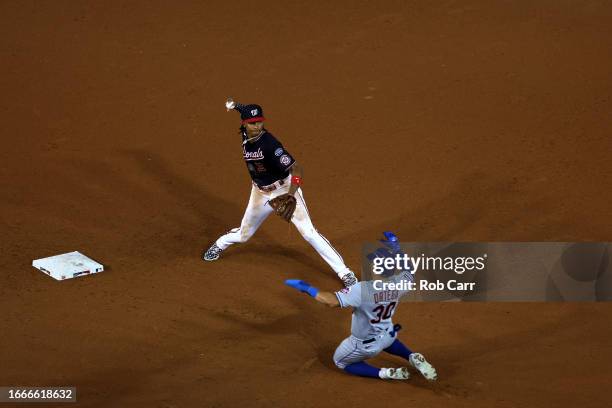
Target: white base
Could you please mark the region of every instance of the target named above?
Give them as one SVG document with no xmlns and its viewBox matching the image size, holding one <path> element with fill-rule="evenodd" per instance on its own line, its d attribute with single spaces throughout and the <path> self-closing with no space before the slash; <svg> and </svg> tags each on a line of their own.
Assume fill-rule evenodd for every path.
<svg viewBox="0 0 612 408">
<path fill-rule="evenodd" d="M 35 260 L 32 263 L 33 267 L 37 268 L 46 274 L 57 280 L 63 280 L 96 273 L 104 271 L 104 266 L 76 251 L 72 252 L 46 258 Z"/>
</svg>

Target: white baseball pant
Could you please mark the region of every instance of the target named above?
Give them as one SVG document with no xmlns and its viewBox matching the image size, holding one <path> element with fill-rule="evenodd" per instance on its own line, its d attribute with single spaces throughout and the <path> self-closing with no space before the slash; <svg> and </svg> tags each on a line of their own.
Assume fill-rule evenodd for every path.
<svg viewBox="0 0 612 408">
<path fill-rule="evenodd" d="M 374 357 L 387 348 L 395 341 L 397 334 L 392 336 L 389 332 L 385 331 L 375 337 L 375 341 L 365 344 L 364 345 L 363 340 L 352 335 L 342 341 L 335 351 L 333 358 L 335 363 L 338 368 L 343 369 L 348 365 L 366 360 Z"/>
<path fill-rule="evenodd" d="M 252 187 L 249 201 L 240 226 L 231 230 L 216 241 L 216 245 L 223 250 L 234 244 L 247 242 L 273 210 L 268 201 L 289 191 L 291 175 L 284 180 L 284 185 L 276 184 L 277 188 L 270 192 L 264 192 L 254 185 Z M 341 256 L 324 236 L 318 232 L 311 221 L 301 188 L 295 192 L 296 207 L 291 221 L 303 237 L 331 267 L 340 279 L 346 274 L 351 271 L 345 264 Z"/>
</svg>

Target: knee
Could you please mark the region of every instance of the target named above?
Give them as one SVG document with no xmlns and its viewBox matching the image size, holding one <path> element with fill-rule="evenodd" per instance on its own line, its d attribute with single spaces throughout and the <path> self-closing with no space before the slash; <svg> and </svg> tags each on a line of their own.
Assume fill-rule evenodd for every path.
<svg viewBox="0 0 612 408">
<path fill-rule="evenodd" d="M 310 243 L 314 242 L 317 236 L 317 232 L 314 228 L 310 227 L 306 227 L 308 228 L 303 228 L 299 229 L 299 231 L 302 236 L 306 241 Z"/>
<path fill-rule="evenodd" d="M 244 243 L 248 241 L 253 234 L 254 230 L 253 232 L 251 228 L 247 228 L 242 227 L 238 228 L 235 228 L 229 231 L 228 234 L 231 234 L 231 239 L 233 243 Z"/>
<path fill-rule="evenodd" d="M 242 228 L 240 232 L 239 238 L 239 242 L 241 243 L 245 243 L 246 242 L 250 239 L 253 234 L 252 230 L 247 228 Z"/>
<path fill-rule="evenodd" d="M 333 361 L 334 363 L 338 368 L 343 370 L 347 365 L 345 361 L 346 359 L 345 360 L 346 355 L 338 348 L 334 353 L 333 357 Z"/>
<path fill-rule="evenodd" d="M 339 369 L 344 370 L 347 364 L 335 358 L 335 355 L 334 358 L 334 363 Z"/>
</svg>

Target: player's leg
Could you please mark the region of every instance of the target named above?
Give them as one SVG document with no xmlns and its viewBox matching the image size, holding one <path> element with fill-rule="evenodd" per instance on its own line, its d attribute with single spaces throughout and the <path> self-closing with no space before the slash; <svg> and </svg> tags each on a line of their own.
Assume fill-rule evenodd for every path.
<svg viewBox="0 0 612 408">
<path fill-rule="evenodd" d="M 361 376 L 377 378 L 380 370 L 364 362 L 368 355 L 366 355 L 358 348 L 358 340 L 351 336 L 343 340 L 337 348 L 333 357 L 335 365 L 339 368 L 351 374 Z"/>
<path fill-rule="evenodd" d="M 268 195 L 262 192 L 253 185 L 247 207 L 243 216 L 240 227 L 232 229 L 217 239 L 215 243 L 204 253 L 203 260 L 214 260 L 218 259 L 221 252 L 233 244 L 246 242 L 257 230 L 272 211 L 271 207 L 267 205 Z"/>
<path fill-rule="evenodd" d="M 398 339 L 395 339 L 393 343 L 388 347 L 383 350 L 390 354 L 396 355 L 401 357 L 409 361 L 410 361 L 410 356 L 413 352 Z"/>
<path fill-rule="evenodd" d="M 295 195 L 297 202 L 296 209 L 291 220 L 305 240 L 311 244 L 311 245 L 328 264 L 345 284 L 346 286 L 350 286 L 356 282 L 355 275 L 345 264 L 341 256 L 326 238 L 322 234 L 317 231 L 312 222 L 303 196 L 302 190 L 298 189 Z"/>
<path fill-rule="evenodd" d="M 367 377 L 376 378 L 380 378 L 379 374 L 381 370 L 378 368 L 370 365 L 363 361 L 359 362 L 353 363 L 344 367 L 344 371 L 348 373 L 353 375 Z"/>
<path fill-rule="evenodd" d="M 385 352 L 399 356 L 405 359 L 423 375 L 427 379 L 432 381 L 437 379 L 437 373 L 434 367 L 426 360 L 422 354 L 413 352 L 398 339 L 396 338 L 390 346 L 384 349 Z"/>
<path fill-rule="evenodd" d="M 237 243 L 245 243 L 256 232 L 266 218 L 270 215 L 272 211 L 271 207 L 267 205 L 268 195 L 261 192 L 257 187 L 253 186 L 248 204 L 241 222 L 240 227 L 232 229 L 227 233 L 221 236 L 216 242 L 217 246 L 222 250 L 224 250 L 231 245 Z"/>
<path fill-rule="evenodd" d="M 338 368 L 342 369 L 349 374 L 365 377 L 385 379 L 399 379 L 401 380 L 409 378 L 409 372 L 405 367 L 399 368 L 377 368 L 365 362 L 366 359 L 376 356 L 380 350 L 372 349 L 365 350 L 360 344 L 361 341 L 351 336 L 342 341 L 334 353 L 334 362 Z"/>
</svg>

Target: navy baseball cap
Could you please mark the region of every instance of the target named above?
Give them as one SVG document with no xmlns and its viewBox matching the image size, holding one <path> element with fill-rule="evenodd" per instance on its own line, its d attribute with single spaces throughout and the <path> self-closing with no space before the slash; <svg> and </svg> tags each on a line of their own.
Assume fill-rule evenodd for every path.
<svg viewBox="0 0 612 408">
<path fill-rule="evenodd" d="M 240 111 L 242 123 L 246 123 L 261 122 L 265 120 L 261 106 L 256 104 L 245 105 L 237 106 L 236 109 Z"/>
</svg>

